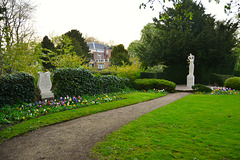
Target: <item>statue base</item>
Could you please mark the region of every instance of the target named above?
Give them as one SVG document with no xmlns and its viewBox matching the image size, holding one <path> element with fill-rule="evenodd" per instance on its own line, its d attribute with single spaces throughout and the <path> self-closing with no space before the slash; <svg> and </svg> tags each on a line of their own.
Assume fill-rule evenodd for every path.
<svg viewBox="0 0 240 160">
<path fill-rule="evenodd" d="M 195 85 L 195 79 L 194 75 L 188 75 L 187 78 L 187 86 L 188 88 L 192 88 L 193 85 Z"/>
<path fill-rule="evenodd" d="M 51 91 L 49 92 L 43 92 L 39 95 L 41 95 L 41 99 L 43 100 L 47 99 L 48 100 L 54 100 L 54 95 Z"/>
</svg>

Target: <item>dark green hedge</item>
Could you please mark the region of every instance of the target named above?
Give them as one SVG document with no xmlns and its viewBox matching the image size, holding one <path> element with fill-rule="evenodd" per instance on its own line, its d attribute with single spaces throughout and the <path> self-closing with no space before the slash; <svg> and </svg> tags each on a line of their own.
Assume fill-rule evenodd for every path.
<svg viewBox="0 0 240 160">
<path fill-rule="evenodd" d="M 226 75 L 213 73 L 211 75 L 211 84 L 214 85 L 223 86 L 225 81 L 229 78 L 234 76 L 232 75 Z"/>
<path fill-rule="evenodd" d="M 156 88 L 157 89 L 164 89 L 171 92 L 175 91 L 176 84 L 173 82 L 167 80 L 161 79 L 137 79 L 134 81 L 134 85 L 135 89 L 142 90 L 147 90 Z"/>
<path fill-rule="evenodd" d="M 113 76 L 104 76 L 96 77 L 88 70 L 80 68 L 68 68 L 64 69 L 57 69 L 54 71 L 53 80 L 53 91 L 55 95 L 55 97 L 74 96 L 83 95 L 87 94 L 90 95 L 95 95 L 103 93 L 108 93 L 118 91 L 126 87 L 127 79 L 117 78 L 119 77 Z"/>
<path fill-rule="evenodd" d="M 150 72 L 141 72 L 140 75 L 140 79 L 146 79 L 144 78 L 153 79 L 155 78 L 156 79 L 165 79 L 165 76 L 163 72 L 154 72 L 156 73 Z"/>
<path fill-rule="evenodd" d="M 238 71 L 234 71 L 234 76 L 240 77 L 240 70 L 236 70 Z"/>
<path fill-rule="evenodd" d="M 34 76 L 26 73 L 15 73 L 17 74 L 12 74 L 0 77 L 0 106 L 6 105 L 7 104 L 12 105 L 17 103 L 21 101 L 24 102 L 32 102 L 35 98 L 35 93 Z"/>
</svg>

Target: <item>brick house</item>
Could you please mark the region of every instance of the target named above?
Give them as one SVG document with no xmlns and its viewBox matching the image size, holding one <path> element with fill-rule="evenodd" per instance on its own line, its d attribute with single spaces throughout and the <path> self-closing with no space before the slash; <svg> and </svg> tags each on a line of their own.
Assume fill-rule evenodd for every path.
<svg viewBox="0 0 240 160">
<path fill-rule="evenodd" d="M 111 54 L 112 49 L 103 44 L 98 43 L 94 42 L 87 42 L 88 47 L 89 45 L 90 54 L 92 54 L 92 57 L 89 63 L 90 68 L 91 67 L 94 67 L 100 70 L 106 69 L 108 68 L 110 64 L 110 60 Z"/>
</svg>

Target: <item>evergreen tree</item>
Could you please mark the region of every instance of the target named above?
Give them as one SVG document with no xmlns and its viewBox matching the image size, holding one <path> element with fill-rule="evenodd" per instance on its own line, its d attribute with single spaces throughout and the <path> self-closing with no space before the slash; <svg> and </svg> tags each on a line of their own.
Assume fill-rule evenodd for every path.
<svg viewBox="0 0 240 160">
<path fill-rule="evenodd" d="M 74 29 L 64 34 L 66 35 L 72 40 L 72 44 L 74 47 L 74 49 L 73 49 L 76 53 L 77 55 L 82 56 L 87 59 L 90 59 L 91 57 L 91 55 L 89 53 L 89 48 L 82 35 L 82 33 L 81 33 L 77 30 Z"/>
<path fill-rule="evenodd" d="M 56 50 L 54 45 L 48 37 L 49 36 L 45 36 L 43 39 L 43 41 L 41 43 L 42 49 L 43 47 L 42 53 L 43 51 L 43 56 L 40 58 L 43 60 L 42 64 L 45 70 L 50 70 L 56 68 L 51 64 L 50 59 L 51 57 L 55 55 L 51 55 L 51 51 L 53 52 L 57 51 Z"/>
<path fill-rule="evenodd" d="M 120 45 L 115 46 L 112 51 L 111 54 L 111 56 L 110 60 L 112 65 L 122 66 L 124 61 L 125 64 L 129 64 L 131 63 L 129 59 L 128 51 L 125 49 L 123 44 L 118 44 Z"/>
<path fill-rule="evenodd" d="M 149 24 L 142 30 L 142 37 L 139 43 L 140 44 L 137 49 L 137 53 L 144 66 L 151 66 L 161 64 L 166 65 L 165 73 L 169 76 L 168 79 L 181 83 L 186 83 L 186 76 L 188 73 L 188 66 L 187 57 L 191 52 L 195 57 L 195 74 L 197 83 L 209 83 L 211 73 L 229 74 L 233 73 L 236 57 L 232 50 L 238 42 L 234 33 L 237 29 L 238 23 L 232 23 L 231 21 L 225 22 L 221 22 L 215 21 L 214 17 L 205 13 L 205 9 L 201 3 L 197 3 L 190 0 L 181 0 L 178 6 L 174 8 L 168 8 L 166 11 L 167 18 L 161 19 L 154 18 L 154 24 Z"/>
</svg>

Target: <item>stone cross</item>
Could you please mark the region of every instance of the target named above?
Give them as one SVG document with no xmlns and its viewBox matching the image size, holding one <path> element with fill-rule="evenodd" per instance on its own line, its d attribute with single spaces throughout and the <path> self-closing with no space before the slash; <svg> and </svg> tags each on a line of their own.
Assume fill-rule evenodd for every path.
<svg viewBox="0 0 240 160">
<path fill-rule="evenodd" d="M 52 86 L 52 84 L 50 78 L 51 73 L 49 72 L 41 73 L 43 72 L 38 72 L 39 77 L 37 87 L 38 85 L 38 88 L 40 91 L 41 98 L 42 100 L 47 99 L 54 99 L 54 95 L 51 90 Z"/>
<path fill-rule="evenodd" d="M 189 69 L 189 75 L 187 77 L 187 87 L 189 88 L 193 88 L 191 87 L 195 84 L 194 69 L 194 58 L 195 58 L 193 54 L 192 56 L 191 52 L 189 57 L 188 55 L 189 62 L 190 60 Z"/>
</svg>

